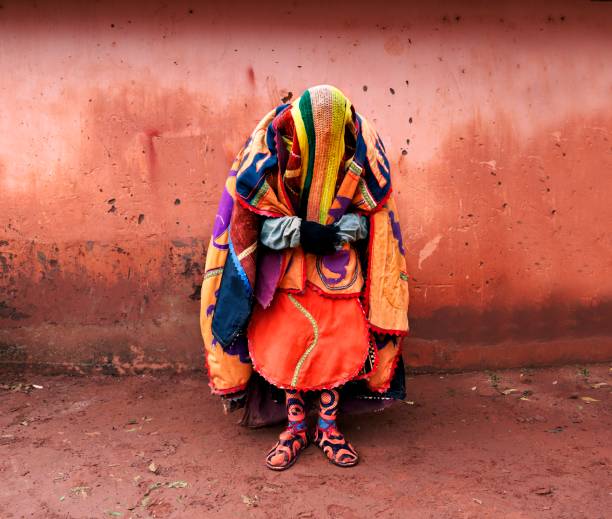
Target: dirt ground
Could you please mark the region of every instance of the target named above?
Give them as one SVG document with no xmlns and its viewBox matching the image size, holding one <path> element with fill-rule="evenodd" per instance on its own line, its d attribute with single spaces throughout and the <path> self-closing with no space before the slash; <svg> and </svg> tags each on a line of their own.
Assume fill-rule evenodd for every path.
<svg viewBox="0 0 612 519">
<path fill-rule="evenodd" d="M 277 474 L 263 467 L 264 453 L 274 442 L 279 428 L 247 430 L 236 425 L 237 415 L 224 416 L 218 399 L 210 395 L 203 375 L 174 376 L 82 377 L 2 376 L 0 394 L 0 518 L 200 518 L 204 517 L 303 518 L 607 518 L 612 516 L 612 398 L 612 369 L 607 365 L 409 377 L 409 400 L 381 413 L 346 417 L 341 425 L 360 453 L 362 462 L 352 470 L 331 466 L 316 447 L 310 446 L 291 470 Z"/>
</svg>

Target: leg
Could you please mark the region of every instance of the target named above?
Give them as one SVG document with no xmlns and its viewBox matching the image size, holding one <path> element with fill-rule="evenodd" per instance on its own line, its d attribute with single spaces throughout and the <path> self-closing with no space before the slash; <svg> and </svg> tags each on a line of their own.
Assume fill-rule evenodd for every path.
<svg viewBox="0 0 612 519">
<path fill-rule="evenodd" d="M 351 445 L 337 429 L 336 421 L 339 399 L 339 392 L 336 390 L 322 390 L 320 398 L 320 409 L 315 438 L 315 442 L 322 450 L 331 463 L 343 467 L 348 467 L 356 465 L 358 461 L 358 455 Z"/>
<path fill-rule="evenodd" d="M 267 467 L 273 470 L 284 470 L 292 466 L 295 462 L 300 453 L 308 444 L 306 431 L 305 410 L 303 395 L 299 391 L 293 390 L 286 390 L 286 401 L 288 420 L 288 426 L 281 434 L 277 443 L 268 453 L 266 459 L 266 463 Z"/>
<path fill-rule="evenodd" d="M 285 390 L 286 398 L 286 403 L 288 419 L 288 427 L 293 429 L 296 431 L 306 431 L 306 418 L 304 398 L 301 392 L 296 390 Z"/>
</svg>

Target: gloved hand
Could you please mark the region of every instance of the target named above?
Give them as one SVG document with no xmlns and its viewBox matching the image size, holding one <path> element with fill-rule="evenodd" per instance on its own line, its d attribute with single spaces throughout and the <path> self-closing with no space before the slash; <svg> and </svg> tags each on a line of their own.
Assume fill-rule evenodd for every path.
<svg viewBox="0 0 612 519">
<path fill-rule="evenodd" d="M 337 227 L 333 225 L 322 225 L 316 222 L 308 221 L 303 218 L 300 227 L 300 242 L 305 252 L 321 256 L 332 254 L 336 251 L 336 247 L 340 242 L 340 238 Z"/>
</svg>

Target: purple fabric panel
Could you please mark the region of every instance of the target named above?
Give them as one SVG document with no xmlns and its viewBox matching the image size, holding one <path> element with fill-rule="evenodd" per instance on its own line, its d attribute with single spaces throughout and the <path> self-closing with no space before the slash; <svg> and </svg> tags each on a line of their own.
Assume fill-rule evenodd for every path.
<svg viewBox="0 0 612 519">
<path fill-rule="evenodd" d="M 329 213 L 336 223 L 344 215 L 351 201 L 350 198 L 339 195 L 335 197 L 341 206 L 337 208 L 330 208 Z"/>
<path fill-rule="evenodd" d="M 213 229 L 213 246 L 219 249 L 224 250 L 228 249 L 228 244 L 221 244 L 217 243 L 217 239 L 229 228 L 234 202 L 229 192 L 224 188 L 219 205 Z"/>
<path fill-rule="evenodd" d="M 243 335 L 239 335 L 228 347 L 224 349 L 225 353 L 232 355 L 238 355 L 241 362 L 246 364 L 250 363 L 250 359 L 248 349 L 248 345 L 246 337 Z"/>
<path fill-rule="evenodd" d="M 263 308 L 267 308 L 271 303 L 279 281 L 281 272 L 281 264 L 282 256 L 280 252 L 271 250 L 267 250 L 260 254 L 257 271 L 257 275 L 255 287 L 255 296 L 257 300 Z"/>
<path fill-rule="evenodd" d="M 394 236 L 398 243 L 398 246 L 401 253 L 403 256 L 405 254 L 400 226 L 399 222 L 395 220 L 395 215 L 393 211 L 389 211 L 389 216 L 391 224 L 393 236 Z"/>
<path fill-rule="evenodd" d="M 342 281 L 346 275 L 346 269 L 348 265 L 350 256 L 348 251 L 344 250 L 341 250 L 331 255 L 324 256 L 322 259 L 322 263 L 324 267 L 338 276 L 337 278 L 329 278 L 321 272 L 321 275 L 327 284 L 334 285 Z"/>
</svg>

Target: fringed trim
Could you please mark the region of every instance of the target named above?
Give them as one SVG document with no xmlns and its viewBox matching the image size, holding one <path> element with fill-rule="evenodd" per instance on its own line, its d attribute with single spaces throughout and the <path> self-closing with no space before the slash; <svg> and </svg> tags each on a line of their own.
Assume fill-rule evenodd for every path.
<svg viewBox="0 0 612 519">
<path fill-rule="evenodd" d="M 277 288 L 277 292 L 281 292 L 291 294 L 303 294 L 305 290 L 304 289 L 294 288 Z"/>
<path fill-rule="evenodd" d="M 237 393 L 246 390 L 247 385 L 246 383 L 232 388 L 226 389 L 217 389 L 213 386 L 212 381 L 208 384 L 211 389 L 211 393 L 213 394 L 220 395 L 228 395 L 233 393 Z"/>
<path fill-rule="evenodd" d="M 306 280 L 306 285 L 308 286 L 320 295 L 327 298 L 334 299 L 348 299 L 357 298 L 361 295 L 361 291 L 359 292 L 355 292 L 346 294 L 331 294 L 324 291 L 319 287 L 310 281 Z"/>
<path fill-rule="evenodd" d="M 408 330 L 397 330 L 387 329 L 381 328 L 372 324 L 368 322 L 368 326 L 371 331 L 382 334 L 395 335 L 393 336 L 402 337 L 407 336 L 409 332 Z"/>
<path fill-rule="evenodd" d="M 251 286 L 250 282 L 237 254 L 236 253 L 233 244 L 231 240 L 231 233 L 230 238 L 228 242 L 229 248 L 229 253 L 230 259 L 233 263 L 244 286 L 247 291 L 250 299 L 253 294 L 253 289 Z"/>
<path fill-rule="evenodd" d="M 236 198 L 241 205 L 246 209 L 254 213 L 262 216 L 275 217 L 279 217 L 286 216 L 285 214 L 278 212 L 269 211 L 260 209 L 255 207 L 251 205 L 247 202 L 237 193 Z"/>
</svg>

